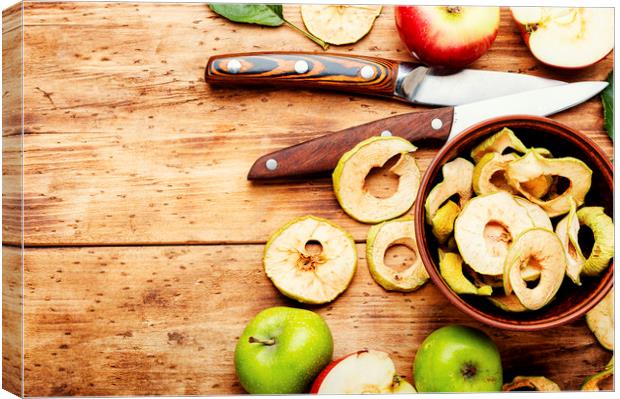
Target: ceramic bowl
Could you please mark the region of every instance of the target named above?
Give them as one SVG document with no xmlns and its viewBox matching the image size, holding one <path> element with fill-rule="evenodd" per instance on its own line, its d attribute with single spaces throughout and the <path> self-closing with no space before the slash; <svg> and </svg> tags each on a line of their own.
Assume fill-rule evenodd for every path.
<svg viewBox="0 0 620 399">
<path fill-rule="evenodd" d="M 574 129 L 550 119 L 530 116 L 511 116 L 488 120 L 472 127 L 446 144 L 439 152 L 430 165 L 423 176 L 414 210 L 416 225 L 416 232 L 420 256 L 433 282 L 452 304 L 462 311 L 479 321 L 497 328 L 526 331 L 545 329 L 562 325 L 582 316 L 603 299 L 613 286 L 613 263 L 598 277 L 586 277 L 582 275 L 582 286 L 576 286 L 569 278 L 565 279 L 554 300 L 540 310 L 525 312 L 508 312 L 495 307 L 487 298 L 470 295 L 458 295 L 451 290 L 440 275 L 438 265 L 438 243 L 425 220 L 424 204 L 431 189 L 442 180 L 441 167 L 446 163 L 458 157 L 463 157 L 470 160 L 469 153 L 477 144 L 505 127 L 511 128 L 527 147 L 543 147 L 551 150 L 554 157 L 572 156 L 584 161 L 593 171 L 591 188 L 586 197 L 585 204 L 589 206 L 603 206 L 607 215 L 613 215 L 613 168 L 611 162 L 604 153 L 593 141 Z M 554 227 L 557 222 L 562 217 L 552 218 Z"/>
</svg>

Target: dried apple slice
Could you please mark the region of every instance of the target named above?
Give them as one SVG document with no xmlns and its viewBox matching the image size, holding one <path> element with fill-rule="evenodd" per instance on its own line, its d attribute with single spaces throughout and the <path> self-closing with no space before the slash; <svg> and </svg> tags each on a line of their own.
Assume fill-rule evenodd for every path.
<svg viewBox="0 0 620 399">
<path fill-rule="evenodd" d="M 555 233 L 549 230 L 540 228 L 532 228 L 519 235 L 507 253 L 504 268 L 504 288 L 506 295 L 510 295 L 513 291 L 521 303 L 529 310 L 536 310 L 541 308 L 551 301 L 561 286 L 566 268 L 566 260 L 561 242 Z M 522 276 L 522 269 L 528 266 L 540 267 L 540 277 L 537 284 L 534 288 L 529 288 Z"/>
<path fill-rule="evenodd" d="M 445 164 L 442 166 L 443 181 L 437 184 L 429 193 L 425 202 L 426 222 L 431 224 L 434 216 L 443 203 L 449 199 L 453 195 L 458 194 L 459 198 L 459 206 L 461 207 L 470 199 L 473 194 L 472 187 L 472 181 L 474 165 L 463 158 L 457 158 Z"/>
<path fill-rule="evenodd" d="M 412 153 L 418 149 L 408 141 L 398 137 L 374 137 L 361 142 L 341 157 L 332 175 L 334 191 L 340 205 L 346 213 L 358 221 L 366 223 L 376 223 L 395 218 L 404 214 L 410 209 L 416 198 L 420 180 L 420 172 Z M 365 180 L 372 168 L 383 166 L 389 159 L 400 154 L 400 158 L 390 170 L 399 177 L 397 192 L 387 198 L 378 198 L 369 193 L 365 187 Z"/>
<path fill-rule="evenodd" d="M 446 252 L 439 248 L 439 258 L 440 274 L 452 290 L 458 294 L 471 294 L 475 295 L 488 296 L 492 294 L 492 287 L 488 285 L 478 287 L 468 280 L 463 273 L 461 256 L 456 253 Z"/>
<path fill-rule="evenodd" d="M 561 391 L 560 387 L 556 383 L 549 379 L 543 376 L 516 376 L 512 382 L 504 384 L 502 388 L 503 391 L 514 391 L 518 390 L 539 391 L 544 391 L 548 392 Z"/>
<path fill-rule="evenodd" d="M 602 371 L 594 375 L 589 377 L 585 380 L 580 388 L 583 391 L 600 391 L 599 384 L 604 380 L 614 375 L 614 355 Z"/>
<path fill-rule="evenodd" d="M 586 315 L 586 321 L 590 329 L 603 347 L 609 350 L 614 350 L 614 288 L 591 310 Z"/>
<path fill-rule="evenodd" d="M 459 251 L 465 262 L 477 273 L 488 275 L 499 275 L 503 273 L 503 266 L 508 247 L 518 235 L 534 226 L 529 214 L 523 206 L 519 205 L 511 194 L 502 191 L 494 193 L 475 197 L 469 201 L 461 211 L 454 224 L 454 235 Z"/>
<path fill-rule="evenodd" d="M 415 233 L 415 224 L 412 218 L 406 217 L 372 226 L 369 231 L 367 240 L 366 255 L 370 273 L 375 281 L 387 290 L 393 291 L 410 292 L 415 290 L 421 286 L 428 280 L 429 276 L 418 254 Z M 384 261 L 386 251 L 393 245 L 404 245 L 414 252 L 415 256 L 413 263 L 404 270 L 398 272 L 386 265 Z"/>
<path fill-rule="evenodd" d="M 477 163 L 481 160 L 483 156 L 489 153 L 495 153 L 502 154 L 506 149 L 510 148 L 520 153 L 524 153 L 527 151 L 527 147 L 519 140 L 511 129 L 503 128 L 502 130 L 486 139 L 471 151 L 471 158 Z"/>
<path fill-rule="evenodd" d="M 586 164 L 579 160 L 571 157 L 557 158 L 545 158 L 535 151 L 530 150 L 522 157 L 509 163 L 506 168 L 506 175 L 510 184 L 529 200 L 543 208 L 551 217 L 562 215 L 570 211 L 570 199 L 572 196 L 578 206 L 583 204 L 585 196 L 589 190 L 591 185 L 592 171 Z M 537 198 L 528 192 L 521 184 L 531 181 L 541 176 L 562 176 L 570 181 L 569 187 L 562 193 L 556 197 L 548 200 L 544 200 Z"/>
<path fill-rule="evenodd" d="M 301 5 L 301 14 L 305 25 L 309 32 L 330 44 L 339 45 L 354 43 L 358 41 L 366 35 L 372 28 L 375 20 L 381 13 L 382 6 L 372 5 Z"/>
<path fill-rule="evenodd" d="M 507 312 L 515 313 L 520 312 L 525 312 L 529 310 L 521 303 L 514 293 L 508 295 L 494 295 L 488 298 L 491 303 L 501 309 Z"/>
<path fill-rule="evenodd" d="M 549 230 L 553 229 L 551 221 L 549 217 L 545 211 L 539 206 L 521 197 L 515 196 L 514 198 L 517 203 L 525 208 L 533 223 L 535 227 L 545 228 Z"/>
<path fill-rule="evenodd" d="M 357 262 L 357 253 L 355 243 L 352 237 L 338 226 L 326 220 L 312 216 L 307 216 L 294 220 L 285 225 L 273 234 L 265 246 L 263 260 L 265 272 L 279 291 L 286 296 L 303 303 L 318 304 L 330 302 L 347 288 L 355 273 Z"/>
<path fill-rule="evenodd" d="M 614 255 L 614 227 L 613 220 L 607 215 L 602 207 L 583 207 L 577 211 L 577 215 L 580 225 L 584 225 L 590 228 L 594 236 L 594 244 L 590 254 L 583 265 L 582 270 L 583 274 L 590 276 L 594 276 L 598 275 L 608 267 L 610 262 Z"/>
<path fill-rule="evenodd" d="M 567 261 L 566 275 L 576 284 L 581 286 L 580 275 L 586 260 L 580 248 L 578 241 L 578 234 L 580 227 L 579 221 L 576 212 L 576 205 L 573 199 L 571 197 L 571 207 L 567 216 L 564 217 L 557 225 L 555 230 L 563 246 Z"/>
<path fill-rule="evenodd" d="M 444 244 L 449 239 L 452 234 L 454 226 L 454 222 L 460 211 L 460 207 L 452 201 L 448 201 L 446 204 L 439 208 L 432 220 L 432 232 L 440 244 Z"/>
<path fill-rule="evenodd" d="M 517 155 L 512 153 L 504 155 L 498 152 L 491 152 L 484 155 L 476 164 L 473 174 L 473 189 L 477 195 L 482 195 L 500 191 L 506 191 L 510 193 L 516 193 L 516 190 L 509 185 L 505 176 L 505 168 L 508 163 L 517 159 Z"/>
</svg>

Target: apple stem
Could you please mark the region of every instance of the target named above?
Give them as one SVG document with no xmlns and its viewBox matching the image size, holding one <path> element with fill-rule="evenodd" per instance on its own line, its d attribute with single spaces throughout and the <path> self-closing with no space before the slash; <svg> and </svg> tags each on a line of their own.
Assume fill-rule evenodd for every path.
<svg viewBox="0 0 620 399">
<path fill-rule="evenodd" d="M 461 7 L 459 6 L 447 6 L 446 8 L 447 12 L 451 13 L 452 14 L 459 14 L 461 11 Z"/>
<path fill-rule="evenodd" d="M 256 338 L 251 336 L 250 338 L 249 336 L 249 343 L 258 343 L 269 346 L 274 345 L 276 341 L 275 340 L 274 338 L 264 340 L 262 339 Z"/>
</svg>

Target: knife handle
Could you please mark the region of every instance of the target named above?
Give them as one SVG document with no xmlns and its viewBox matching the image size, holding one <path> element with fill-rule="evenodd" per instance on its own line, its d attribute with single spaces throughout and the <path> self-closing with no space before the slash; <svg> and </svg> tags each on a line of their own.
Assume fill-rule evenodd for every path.
<svg viewBox="0 0 620 399">
<path fill-rule="evenodd" d="M 374 57 L 296 52 L 256 52 L 252 53 L 228 54 L 209 57 L 205 71 L 205 81 L 214 83 L 266 84 L 313 88 L 320 88 L 349 91 L 357 93 L 390 96 L 394 95 L 398 73 L 398 62 Z"/>
<path fill-rule="evenodd" d="M 248 180 L 261 180 L 301 176 L 321 173 L 333 170 L 344 153 L 348 151 L 360 142 L 374 136 L 400 136 L 414 143 L 423 140 L 430 140 L 447 141 L 451 129 L 454 109 L 450 107 L 445 107 L 419 112 L 407 113 L 386 118 L 327 134 L 305 142 L 262 156 L 252 166 L 247 176 Z"/>
</svg>

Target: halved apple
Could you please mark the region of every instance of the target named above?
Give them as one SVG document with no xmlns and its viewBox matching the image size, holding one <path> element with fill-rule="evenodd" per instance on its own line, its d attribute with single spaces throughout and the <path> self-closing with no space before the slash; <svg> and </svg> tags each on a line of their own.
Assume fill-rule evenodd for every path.
<svg viewBox="0 0 620 399">
<path fill-rule="evenodd" d="M 574 69 L 586 67 L 597 62 L 606 56 L 614 48 L 614 8 L 587 8 L 577 7 L 573 8 L 551 7 L 511 7 L 514 20 L 519 24 L 523 39 L 534 56 L 540 61 L 548 65 L 568 69 Z"/>
<path fill-rule="evenodd" d="M 415 393 L 413 386 L 400 376 L 396 375 L 395 365 L 387 353 L 374 350 L 363 350 L 351 354 L 334 361 L 323 370 L 316 379 L 309 393 L 316 394 L 377 394 L 400 393 Z"/>
</svg>

